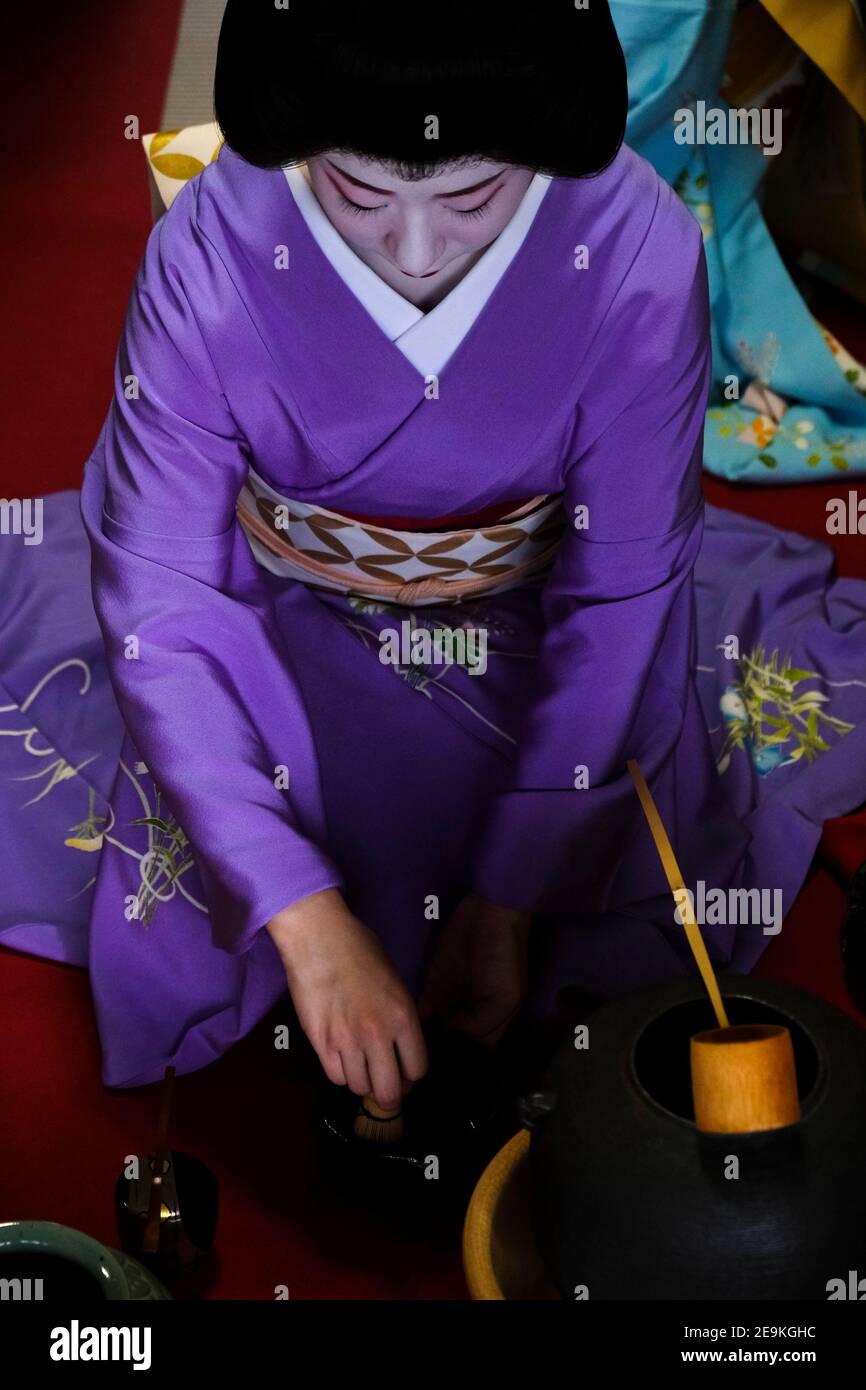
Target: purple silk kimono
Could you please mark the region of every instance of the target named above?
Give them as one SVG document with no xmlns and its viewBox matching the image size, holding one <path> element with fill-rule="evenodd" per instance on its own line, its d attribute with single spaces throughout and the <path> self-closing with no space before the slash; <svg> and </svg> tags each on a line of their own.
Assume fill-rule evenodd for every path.
<svg viewBox="0 0 866 1390">
<path fill-rule="evenodd" d="M 626 146 L 602 176 L 583 182 L 554 179 L 514 260 L 440 376 L 438 399 L 338 276 L 306 226 L 281 171 L 255 170 L 226 148 L 154 227 L 131 298 L 117 360 L 115 395 L 80 494 L 65 493 L 45 499 L 45 546 L 23 546 L 2 564 L 0 793 L 4 811 L 2 944 L 89 966 L 109 1085 L 134 1085 L 205 1065 L 251 1028 L 286 990 L 283 968 L 263 924 L 283 906 L 333 884 L 382 940 L 407 984 L 417 992 L 439 927 L 467 891 L 535 913 L 540 952 L 529 1008 L 547 1018 L 564 984 L 607 995 L 691 969 L 684 937 L 624 762 L 636 757 L 651 785 L 689 886 L 778 889 L 787 910 L 804 879 L 825 817 L 854 809 L 866 789 L 866 586 L 832 581 L 824 547 L 703 506 L 701 483 L 703 420 L 710 371 L 706 275 L 700 228 L 669 187 Z M 490 655 L 483 677 L 454 666 L 427 680 L 380 662 L 378 634 L 395 612 L 274 576 L 257 564 L 234 510 L 249 465 L 281 494 L 380 518 L 467 515 L 506 499 L 561 492 L 568 525 L 550 575 L 512 591 L 423 614 L 487 628 Z M 770 939 L 762 922 L 706 923 L 704 933 L 714 959 L 747 971 Z M 145 870 L 158 854 L 178 872 L 162 893 L 148 895 Z"/>
</svg>

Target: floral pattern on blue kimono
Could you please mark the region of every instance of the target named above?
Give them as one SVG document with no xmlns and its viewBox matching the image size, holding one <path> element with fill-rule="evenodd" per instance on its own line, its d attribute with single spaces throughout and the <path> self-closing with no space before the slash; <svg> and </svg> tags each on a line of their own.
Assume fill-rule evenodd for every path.
<svg viewBox="0 0 866 1390">
<path fill-rule="evenodd" d="M 736 5 L 708 0 L 611 0 L 611 11 L 628 63 L 630 100 L 626 138 L 680 194 L 701 225 L 705 239 L 712 311 L 713 393 L 706 421 L 703 460 L 708 471 L 732 480 L 779 483 L 866 472 L 866 377 L 840 355 L 810 312 L 781 258 L 761 211 L 759 191 L 769 161 L 755 144 L 677 144 L 675 113 L 704 100 L 707 109 L 729 110 L 720 88 Z M 748 384 L 771 389 L 774 408 L 769 412 L 742 401 Z M 738 378 L 740 399 L 726 398 L 726 378 Z"/>
</svg>

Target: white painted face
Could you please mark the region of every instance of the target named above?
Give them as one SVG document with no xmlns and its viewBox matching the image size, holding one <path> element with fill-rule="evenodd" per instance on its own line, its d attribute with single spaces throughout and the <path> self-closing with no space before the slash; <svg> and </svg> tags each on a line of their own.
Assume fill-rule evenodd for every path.
<svg viewBox="0 0 866 1390">
<path fill-rule="evenodd" d="M 481 160 L 444 168 L 433 177 L 411 182 L 396 177 L 388 165 L 340 151 L 329 151 L 308 160 L 308 176 L 315 195 L 332 224 L 357 255 L 387 283 L 418 307 L 432 307 L 456 284 L 509 222 L 533 178 L 533 171 Z"/>
</svg>

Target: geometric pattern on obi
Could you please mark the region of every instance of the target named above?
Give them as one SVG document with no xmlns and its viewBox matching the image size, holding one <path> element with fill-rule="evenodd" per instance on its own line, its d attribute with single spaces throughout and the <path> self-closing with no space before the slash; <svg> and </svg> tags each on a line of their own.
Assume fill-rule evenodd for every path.
<svg viewBox="0 0 866 1390">
<path fill-rule="evenodd" d="M 513 588 L 550 568 L 566 525 L 559 493 L 535 497 L 490 525 L 428 531 L 395 529 L 367 522 L 279 494 L 251 469 L 235 507 L 257 561 L 274 574 L 301 580 L 313 587 L 413 606 L 447 603 Z"/>
</svg>

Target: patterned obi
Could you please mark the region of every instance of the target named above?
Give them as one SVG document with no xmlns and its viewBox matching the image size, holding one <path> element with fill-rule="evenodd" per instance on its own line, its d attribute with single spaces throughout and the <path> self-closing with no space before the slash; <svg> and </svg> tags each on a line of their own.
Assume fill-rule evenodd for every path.
<svg viewBox="0 0 866 1390">
<path fill-rule="evenodd" d="M 259 564 L 279 576 L 299 579 L 313 587 L 413 606 L 447 603 L 511 589 L 549 569 L 566 525 L 559 494 L 535 497 L 489 524 L 430 530 L 394 529 L 280 495 L 251 469 L 237 502 L 237 515 Z"/>
</svg>

